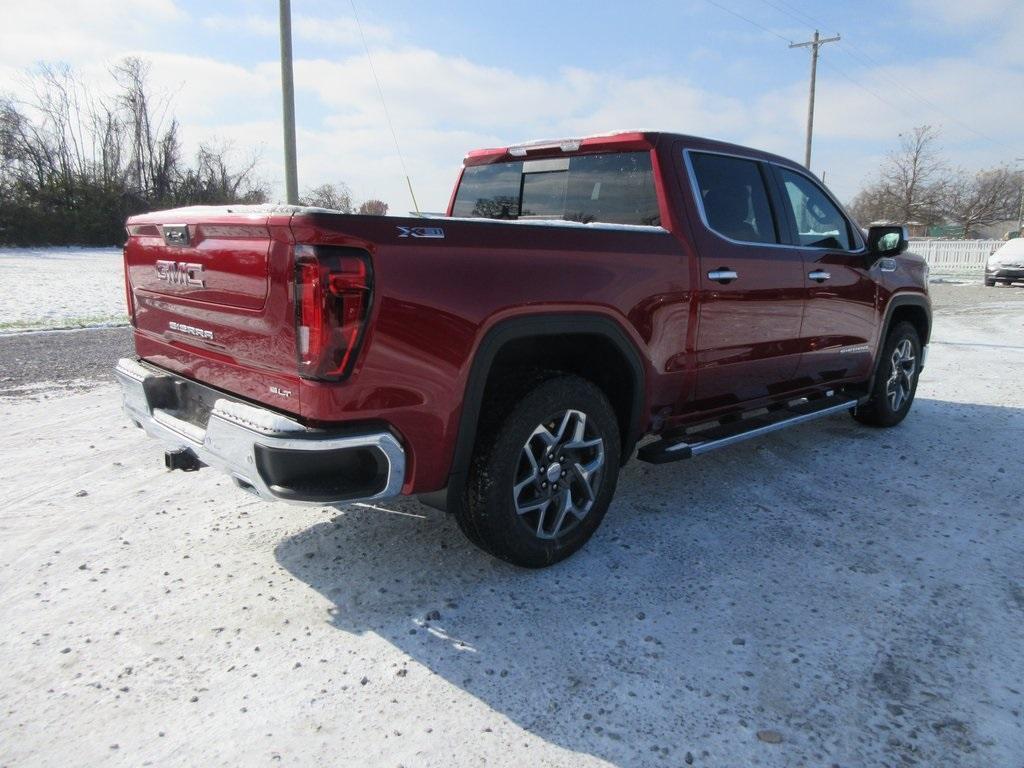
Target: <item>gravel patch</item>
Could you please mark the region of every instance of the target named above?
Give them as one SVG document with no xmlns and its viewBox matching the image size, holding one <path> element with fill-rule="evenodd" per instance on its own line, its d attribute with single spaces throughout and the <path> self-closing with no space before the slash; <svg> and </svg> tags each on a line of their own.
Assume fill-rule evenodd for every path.
<svg viewBox="0 0 1024 768">
<path fill-rule="evenodd" d="M 57 331 L 0 335 L 0 398 L 21 397 L 33 398 L 50 397 L 72 391 L 81 391 L 94 387 L 98 383 L 114 381 L 113 368 L 120 357 L 134 355 L 130 328 L 124 327 L 70 331 Z"/>
</svg>

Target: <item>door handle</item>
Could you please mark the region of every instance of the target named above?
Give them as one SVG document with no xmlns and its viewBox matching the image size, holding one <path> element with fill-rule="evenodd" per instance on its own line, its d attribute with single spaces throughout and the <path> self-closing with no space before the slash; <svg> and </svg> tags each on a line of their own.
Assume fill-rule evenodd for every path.
<svg viewBox="0 0 1024 768">
<path fill-rule="evenodd" d="M 809 273 L 808 276 L 811 279 L 821 283 L 831 278 L 831 273 L 821 270 L 816 270 Z"/>
<path fill-rule="evenodd" d="M 709 279 L 715 281 L 726 284 L 738 278 L 738 274 L 736 271 L 726 268 L 718 268 L 717 270 L 709 271 L 707 275 Z"/>
</svg>

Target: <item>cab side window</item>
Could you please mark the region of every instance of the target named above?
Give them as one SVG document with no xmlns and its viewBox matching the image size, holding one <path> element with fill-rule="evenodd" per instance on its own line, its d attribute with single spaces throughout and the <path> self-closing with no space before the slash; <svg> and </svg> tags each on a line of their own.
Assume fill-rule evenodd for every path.
<svg viewBox="0 0 1024 768">
<path fill-rule="evenodd" d="M 698 193 L 708 227 L 717 233 L 732 240 L 754 243 L 778 243 L 778 237 L 761 169 L 756 161 L 730 156 L 692 152 L 690 157 Z"/>
<path fill-rule="evenodd" d="M 783 204 L 794 228 L 796 239 L 795 245 L 811 247 L 851 250 L 855 248 L 849 223 L 840 211 L 821 188 L 808 177 L 785 168 L 778 167 L 778 171 L 785 193 Z"/>
</svg>

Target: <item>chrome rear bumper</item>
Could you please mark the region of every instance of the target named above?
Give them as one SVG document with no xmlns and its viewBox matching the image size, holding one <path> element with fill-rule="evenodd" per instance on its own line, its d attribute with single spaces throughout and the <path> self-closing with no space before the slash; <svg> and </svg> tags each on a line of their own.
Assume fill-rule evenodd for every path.
<svg viewBox="0 0 1024 768">
<path fill-rule="evenodd" d="M 114 371 L 122 389 L 124 411 L 129 419 L 171 451 L 189 450 L 201 463 L 225 471 L 238 486 L 264 499 L 325 505 L 393 497 L 400 493 L 405 476 L 405 454 L 400 442 L 387 430 L 344 433 L 340 434 L 308 428 L 284 415 L 225 396 L 215 399 L 204 427 L 176 416 L 173 408 L 160 407 L 158 393 L 167 384 L 189 381 L 126 357 L 119 361 Z"/>
</svg>

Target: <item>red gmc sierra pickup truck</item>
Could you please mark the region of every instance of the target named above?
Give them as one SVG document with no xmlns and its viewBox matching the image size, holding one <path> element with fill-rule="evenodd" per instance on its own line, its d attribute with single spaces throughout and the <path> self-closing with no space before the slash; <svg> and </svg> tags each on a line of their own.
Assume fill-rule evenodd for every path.
<svg viewBox="0 0 1024 768">
<path fill-rule="evenodd" d="M 572 554 L 590 538 L 610 506 L 620 466 L 631 457 L 658 464 L 685 458 L 842 410 L 869 426 L 894 426 L 904 418 L 913 400 L 932 326 L 926 264 L 908 252 L 903 227 L 860 229 L 822 184 L 802 167 L 779 156 L 716 141 L 668 133 L 626 132 L 473 151 L 467 155 L 445 218 L 359 216 L 303 207 L 186 208 L 131 217 L 124 252 L 127 296 L 137 355 L 116 365 L 127 416 L 166 445 L 169 469 L 218 468 L 259 498 L 330 505 L 410 494 L 452 513 L 465 535 L 487 552 L 526 567 L 545 566 Z"/>
</svg>

